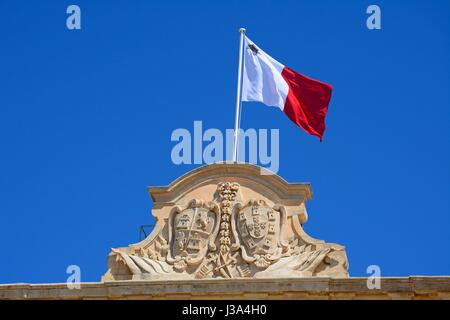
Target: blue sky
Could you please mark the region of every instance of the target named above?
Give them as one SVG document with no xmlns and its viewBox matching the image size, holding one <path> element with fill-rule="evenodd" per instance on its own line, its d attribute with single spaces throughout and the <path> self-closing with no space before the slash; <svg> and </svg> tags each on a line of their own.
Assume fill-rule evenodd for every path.
<svg viewBox="0 0 450 320">
<path fill-rule="evenodd" d="M 248 36 L 273 57 L 297 71 L 334 85 L 323 144 L 299 129 L 279 110 L 256 103 L 243 104 L 242 128 L 280 128 L 280 176 L 291 182 L 311 182 L 315 197 L 308 203 L 309 220 L 305 227 L 310 236 L 346 245 L 352 276 L 365 276 L 367 265 L 379 264 L 383 276 L 434 275 L 450 274 L 450 142 L 450 3 L 446 1 L 144 1 L 38 1 L 30 2 L 1 0 L 0 5 L 0 227 L 0 283 L 25 282 L 65 282 L 67 265 L 80 265 L 83 281 L 98 281 L 107 268 L 106 259 L 111 247 L 118 247 L 139 241 L 139 225 L 152 223 L 152 203 L 145 186 L 167 184 L 196 165 L 174 165 L 171 160 L 171 132 L 179 127 L 192 130 L 194 120 L 203 120 L 203 128 L 233 128 L 239 27 L 246 26 Z M 382 12 L 382 30 L 369 31 L 366 27 L 366 7 L 371 4 L 379 5 Z M 71 4 L 79 5 L 82 13 L 81 30 L 70 31 L 66 27 L 66 7 Z"/>
</svg>

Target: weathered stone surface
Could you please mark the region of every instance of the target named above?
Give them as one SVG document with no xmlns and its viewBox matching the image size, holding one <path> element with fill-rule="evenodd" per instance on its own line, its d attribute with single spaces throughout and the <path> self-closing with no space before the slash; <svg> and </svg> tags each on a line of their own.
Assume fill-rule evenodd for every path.
<svg viewBox="0 0 450 320">
<path fill-rule="evenodd" d="M 153 214 L 157 223 L 152 233 L 143 241 L 125 248 L 112 249 L 108 262 L 109 268 L 102 281 L 129 280 L 158 280 L 224 278 L 275 278 L 320 276 L 337 277 L 348 277 L 348 265 L 345 247 L 312 238 L 305 233 L 302 226 L 308 220 L 305 203 L 312 195 L 310 185 L 305 183 L 288 183 L 276 175 L 269 175 L 258 166 L 247 164 L 214 164 L 201 167 L 186 174 L 166 187 L 149 187 L 149 192 L 154 202 Z"/>
<path fill-rule="evenodd" d="M 381 288 L 371 290 L 367 289 L 367 278 L 344 278 L 340 279 L 325 277 L 309 277 L 311 278 L 245 279 L 224 279 L 220 278 L 208 279 L 148 281 L 138 280 L 116 281 L 93 283 L 81 283 L 80 289 L 68 289 L 67 284 L 12 284 L 0 285 L 0 299 L 190 299 L 194 300 L 199 299 L 325 299 L 329 300 L 340 299 L 440 299 L 450 300 L 450 277 L 417 277 L 381 278 Z M 416 286 L 420 282 L 420 289 Z"/>
</svg>

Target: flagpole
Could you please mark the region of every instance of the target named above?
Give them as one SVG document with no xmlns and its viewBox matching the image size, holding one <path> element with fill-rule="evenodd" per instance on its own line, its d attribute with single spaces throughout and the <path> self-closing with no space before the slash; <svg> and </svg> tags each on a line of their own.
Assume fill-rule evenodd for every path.
<svg viewBox="0 0 450 320">
<path fill-rule="evenodd" d="M 233 162 L 237 162 L 238 148 L 238 143 L 239 121 L 240 117 L 241 99 L 242 80 L 243 58 L 243 54 L 244 38 L 246 30 L 245 28 L 240 28 L 239 33 L 240 31 L 240 35 L 239 58 L 238 73 L 237 92 L 236 103 L 235 126 L 234 135 L 233 158 Z"/>
</svg>

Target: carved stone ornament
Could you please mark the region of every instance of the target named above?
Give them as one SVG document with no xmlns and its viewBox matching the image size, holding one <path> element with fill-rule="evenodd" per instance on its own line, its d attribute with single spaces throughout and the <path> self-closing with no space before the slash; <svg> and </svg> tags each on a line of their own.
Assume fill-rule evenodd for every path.
<svg viewBox="0 0 450 320">
<path fill-rule="evenodd" d="M 102 281 L 147 279 L 162 280 L 217 278 L 279 278 L 320 276 L 337 277 L 348 277 L 348 262 L 344 247 L 312 238 L 305 233 L 302 226 L 307 220 L 305 202 L 312 197 L 310 185 L 303 183 L 290 184 L 275 174 L 269 175 L 258 166 L 247 164 L 229 164 L 224 163 L 204 166 L 194 170 L 181 177 L 166 187 L 149 187 L 148 189 L 154 203 L 153 214 L 157 223 L 152 233 L 143 241 L 124 248 L 112 249 L 108 259 L 108 272 L 103 276 Z"/>
</svg>

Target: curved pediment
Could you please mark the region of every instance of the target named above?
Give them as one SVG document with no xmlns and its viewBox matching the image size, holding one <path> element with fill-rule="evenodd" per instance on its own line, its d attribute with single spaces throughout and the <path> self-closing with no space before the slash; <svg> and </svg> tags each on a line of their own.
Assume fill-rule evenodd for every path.
<svg viewBox="0 0 450 320">
<path fill-rule="evenodd" d="M 311 199 L 311 186 L 307 183 L 289 183 L 277 175 L 255 165 L 240 163 L 218 163 L 204 166 L 191 171 L 164 187 L 149 187 L 148 190 L 154 202 L 152 213 L 157 223 L 151 234 L 142 241 L 124 248 L 113 249 L 109 257 L 109 270 L 103 280 L 142 279 L 188 279 L 256 277 L 266 278 L 324 276 L 339 277 L 346 277 L 348 265 L 344 247 L 312 238 L 304 232 L 303 225 L 307 220 L 305 201 Z"/>
<path fill-rule="evenodd" d="M 310 183 L 289 183 L 276 174 L 270 172 L 265 169 L 255 165 L 244 163 L 217 163 L 199 167 L 178 178 L 167 186 L 153 187 L 147 187 L 148 191 L 154 203 L 155 207 L 178 201 L 185 194 L 209 184 L 215 185 L 220 181 L 234 181 L 239 182 L 241 186 L 246 187 L 256 192 L 264 194 L 273 201 L 286 203 L 292 205 L 298 205 L 312 198 L 312 193 Z"/>
</svg>

